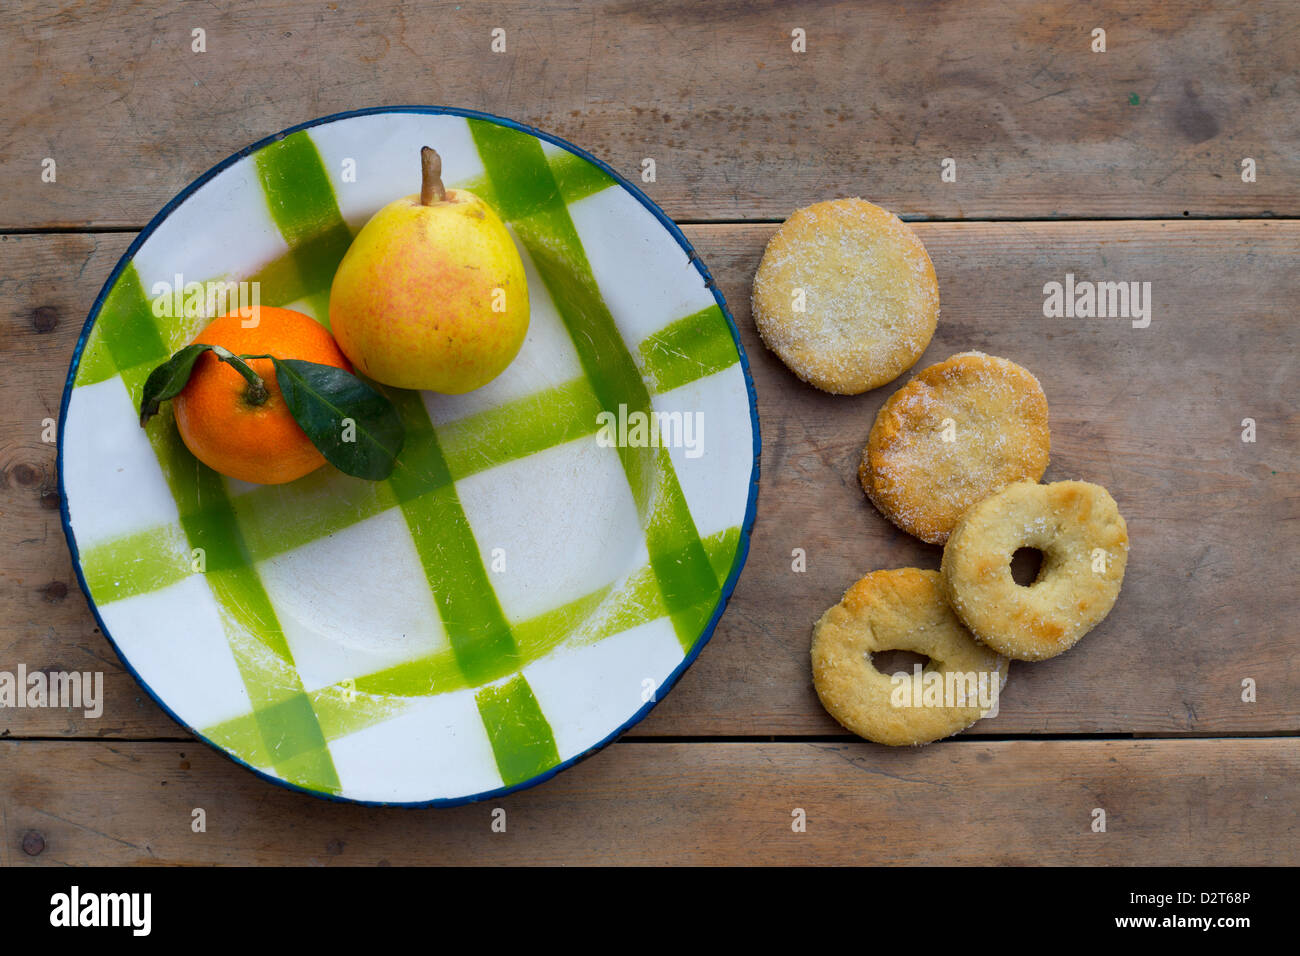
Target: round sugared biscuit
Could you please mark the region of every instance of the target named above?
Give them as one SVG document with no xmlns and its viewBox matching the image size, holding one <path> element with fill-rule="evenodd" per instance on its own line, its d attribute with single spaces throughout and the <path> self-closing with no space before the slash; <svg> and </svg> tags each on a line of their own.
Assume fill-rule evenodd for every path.
<svg viewBox="0 0 1300 956">
<path fill-rule="evenodd" d="M 905 568 L 872 572 L 851 586 L 838 604 L 827 610 L 815 625 L 811 654 L 814 687 L 826 711 L 847 729 L 864 738 L 892 746 L 924 744 L 962 731 L 994 709 L 1007 675 L 1009 660 L 977 642 L 948 607 L 939 572 Z M 931 658 L 920 680 L 909 674 L 905 680 L 876 670 L 871 655 L 889 650 L 906 650 Z"/>
<path fill-rule="evenodd" d="M 967 351 L 923 370 L 884 403 L 870 432 L 859 469 L 860 484 L 875 506 L 898 527 L 929 543 L 942 544 L 968 507 L 1015 481 L 1039 481 L 1048 466 L 1050 446 L 1047 401 L 1039 381 L 1029 372 L 1010 360 Z"/>
<path fill-rule="evenodd" d="M 1044 484 L 1017 482 L 971 507 L 953 530 L 943 551 L 942 570 L 946 593 L 955 612 L 978 639 L 996 651 L 1018 660 L 1042 660 L 1062 653 L 1105 618 L 1117 600 L 1125 573 L 1129 546 L 1126 525 L 1112 496 L 1103 487 L 1078 480 Z M 1028 587 L 1017 584 L 1010 571 L 1011 556 L 1020 548 L 1038 549 L 1043 555 L 1037 579 Z"/>
<path fill-rule="evenodd" d="M 794 212 L 769 241 L 754 280 L 751 303 L 756 326 L 766 345 L 802 380 L 835 394 L 858 394 L 891 381 L 914 364 L 933 337 L 940 307 L 935 270 L 921 241 L 911 229 L 891 213 L 858 197 L 816 203 Z"/>
</svg>

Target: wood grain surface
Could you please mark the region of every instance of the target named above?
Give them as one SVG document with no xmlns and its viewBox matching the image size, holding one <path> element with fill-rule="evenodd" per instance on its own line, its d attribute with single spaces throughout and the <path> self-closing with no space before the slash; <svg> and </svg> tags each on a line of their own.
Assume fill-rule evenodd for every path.
<svg viewBox="0 0 1300 956">
<path fill-rule="evenodd" d="M 374 808 L 319 801 L 270 785 L 202 746 L 167 743 L 0 743 L 8 861 L 39 864 L 224 863 L 313 865 L 438 864 L 975 864 L 979 865 L 1096 864 L 1275 865 L 1295 862 L 1294 835 L 1300 827 L 1300 750 L 1277 740 L 969 742 L 895 751 L 863 743 L 617 743 L 543 785 L 499 800 L 447 809 Z M 493 811 L 504 810 L 505 833 L 492 831 Z M 203 810 L 206 832 L 194 832 L 195 810 Z M 1097 809 L 1105 812 L 1105 832 L 1093 832 Z M 804 810 L 806 830 L 795 833 L 796 810 Z"/>
<path fill-rule="evenodd" d="M 1127 517 L 1132 545 L 1124 590 L 1112 615 L 1072 651 L 1048 662 L 1014 664 L 998 718 L 978 723 L 971 734 L 1300 732 L 1300 616 L 1292 566 L 1278 557 L 1294 546 L 1300 420 L 1295 405 L 1296 326 L 1291 305 L 1300 297 L 1300 222 L 919 223 L 918 227 L 936 266 L 942 295 L 939 331 L 917 368 L 972 347 L 1011 358 L 1038 375 L 1049 399 L 1053 444 L 1047 479 L 1078 478 L 1106 485 Z M 711 644 L 635 735 L 821 735 L 839 732 L 812 692 L 807 654 L 812 623 L 861 573 L 891 566 L 937 568 L 941 551 L 898 531 L 869 504 L 855 479 L 858 457 L 879 405 L 909 377 L 859 397 L 829 396 L 800 384 L 758 340 L 749 317 L 748 286 L 772 226 L 717 225 L 686 228 L 734 311 L 754 372 L 763 437 L 762 479 L 751 553 L 737 590 Z M 16 736 L 176 736 L 180 731 L 118 666 L 76 585 L 57 513 L 47 495 L 55 488 L 54 447 L 41 441 L 41 420 L 56 415 L 62 384 L 82 318 L 129 237 L 116 235 L 0 236 L 1 286 L 10 310 L 0 328 L 0 342 L 11 368 L 1 387 L 7 414 L 0 454 L 6 493 L 0 599 L 0 660 L 55 670 L 108 668 L 106 716 L 95 721 L 61 710 L 0 710 L 0 726 Z M 1137 329 L 1126 319 L 1045 319 L 1042 286 L 1069 273 L 1151 281 L 1153 305 L 1150 327 Z M 1243 443 L 1241 421 L 1257 421 L 1256 443 Z M 1259 685 L 1255 703 L 1241 701 L 1243 679 Z M 794 548 L 805 549 L 807 572 L 791 571 Z"/>
<path fill-rule="evenodd" d="M 656 159 L 656 179 L 646 190 L 677 220 L 784 218 L 796 207 L 836 194 L 863 194 L 905 216 L 955 219 L 1080 217 L 1287 216 L 1300 213 L 1300 78 L 1295 67 L 1300 5 L 1288 0 L 1239 3 L 1228 0 L 1061 2 L 986 0 L 964 3 L 843 2 L 795 5 L 774 2 L 436 3 L 367 4 L 265 0 L 252 7 L 226 3 L 154 5 L 107 0 L 64 6 L 17 0 L 0 8 L 6 67 L 0 74 L 0 226 L 142 226 L 182 187 L 234 151 L 293 124 L 360 107 L 399 104 L 465 105 L 536 125 L 591 150 L 626 175 L 639 176 L 644 158 Z M 57 161 L 57 185 L 40 181 L 43 159 Z M 1241 160 L 1256 159 L 1258 182 L 1241 182 Z M 957 160 L 957 182 L 939 182 L 944 158 Z M 1107 52 L 1091 52 L 1095 28 L 1106 29 Z M 491 52 L 492 29 L 505 30 L 505 52 Z M 791 50 L 795 28 L 806 31 L 806 53 Z M 205 53 L 192 52 L 195 29 L 204 30 Z"/>
<path fill-rule="evenodd" d="M 0 7 L 0 667 L 105 672 L 104 716 L 59 709 L 0 709 L 0 864 L 215 863 L 907 863 L 1300 864 L 1300 603 L 1295 586 L 1297 487 L 1296 303 L 1300 297 L 1300 4 L 1284 0 L 909 3 L 610 2 L 142 4 L 105 0 L 60 7 L 18 0 Z M 762 482 L 749 562 L 711 643 L 669 696 L 626 738 L 541 786 L 498 801 L 445 810 L 386 810 L 330 803 L 278 788 L 219 756 L 166 717 L 122 667 L 80 594 L 60 523 L 54 447 L 41 434 L 57 413 L 70 358 L 96 293 L 137 232 L 185 185 L 236 150 L 284 128 L 338 111 L 400 103 L 454 105 L 507 116 L 571 140 L 635 181 L 683 227 L 727 297 L 752 365 L 763 432 Z M 863 195 L 914 221 L 938 272 L 943 314 L 920 367 L 972 348 L 1014 359 L 1039 376 L 1051 405 L 1052 461 L 1046 479 L 1079 478 L 1106 485 L 1126 517 L 1133 546 L 1121 600 L 1106 621 L 1065 656 L 1037 664 L 1013 664 L 999 716 L 929 748 L 892 750 L 850 738 L 819 707 L 807 664 L 812 621 L 866 570 L 938 565 L 940 552 L 892 528 L 856 484 L 857 459 L 879 405 L 911 376 L 852 399 L 802 386 L 757 339 L 749 313 L 749 285 L 767 239 L 793 208 L 838 195 Z M 1045 318 L 1043 286 L 1066 278 L 1152 283 L 1152 320 Z M 507 833 L 491 832 L 491 810 L 506 809 Z M 939 181 L 944 158 L 956 160 L 957 182 Z M 1107 52 L 1091 52 L 1093 29 L 1106 30 Z M 190 829 L 194 808 L 206 810 L 207 833 Z M 505 30 L 506 52 L 491 52 L 492 29 Z M 1242 182 L 1244 158 L 1256 160 L 1257 182 Z M 639 180 L 644 158 L 655 159 L 656 181 Z M 795 809 L 807 811 L 807 832 L 791 831 Z M 1107 812 L 1107 832 L 1092 832 L 1094 809 Z M 791 50 L 794 29 L 806 31 L 806 53 Z M 44 160 L 56 161 L 56 182 L 41 181 Z M 793 549 L 806 552 L 807 571 L 792 570 Z"/>
</svg>

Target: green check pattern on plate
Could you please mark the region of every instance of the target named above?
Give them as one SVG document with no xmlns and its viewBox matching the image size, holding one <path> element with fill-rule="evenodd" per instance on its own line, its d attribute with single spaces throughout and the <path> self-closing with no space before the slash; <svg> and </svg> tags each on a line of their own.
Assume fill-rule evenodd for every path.
<svg viewBox="0 0 1300 956">
<path fill-rule="evenodd" d="M 124 660 L 176 719 L 236 758 L 274 778 L 319 794 L 386 803 L 455 802 L 534 782 L 603 743 L 643 714 L 705 642 L 745 557 L 757 471 L 753 395 L 733 326 L 681 242 L 634 193 L 593 162 L 560 144 L 486 117 L 401 109 L 351 114 L 314 124 L 242 154 L 166 210 L 125 257 L 83 332 L 66 396 L 59 455 L 67 531 L 89 600 Z M 462 397 L 388 389 L 408 429 L 402 467 L 384 482 L 366 482 L 326 467 L 288 486 L 255 486 L 222 477 L 189 455 L 168 413 L 137 426 L 141 386 L 152 368 L 195 336 L 209 316 L 171 313 L 188 283 L 257 282 L 261 304 L 295 307 L 327 325 L 331 276 L 355 233 L 380 205 L 418 189 L 418 149 L 427 143 L 440 150 L 448 185 L 472 189 L 501 213 L 523 254 L 533 306 L 529 334 L 519 357 L 496 382 Z M 600 437 L 598 415 L 607 411 L 626 420 L 655 411 L 667 423 L 664 443 L 612 445 Z"/>
</svg>

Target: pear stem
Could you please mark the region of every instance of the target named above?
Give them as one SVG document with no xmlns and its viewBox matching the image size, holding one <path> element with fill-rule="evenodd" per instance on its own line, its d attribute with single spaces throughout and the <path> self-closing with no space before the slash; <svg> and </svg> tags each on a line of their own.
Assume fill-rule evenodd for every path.
<svg viewBox="0 0 1300 956">
<path fill-rule="evenodd" d="M 428 206 L 445 200 L 446 192 L 441 179 L 442 169 L 442 161 L 437 151 L 430 147 L 426 146 L 421 149 L 422 175 L 422 186 L 420 196 L 421 204 Z"/>
</svg>

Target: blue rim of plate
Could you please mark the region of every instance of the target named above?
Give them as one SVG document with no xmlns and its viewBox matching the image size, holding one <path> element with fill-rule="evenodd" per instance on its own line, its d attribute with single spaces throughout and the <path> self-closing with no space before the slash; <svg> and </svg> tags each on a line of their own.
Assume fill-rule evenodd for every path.
<svg viewBox="0 0 1300 956">
<path fill-rule="evenodd" d="M 61 522 L 79 585 L 100 630 L 126 670 L 169 717 L 197 739 L 241 767 L 279 787 L 332 802 L 375 807 L 427 808 L 458 806 L 504 796 L 539 785 L 598 752 L 643 720 L 673 687 L 711 639 L 746 563 L 756 508 L 760 472 L 761 438 L 756 395 L 748 359 L 733 316 L 707 267 L 676 223 L 651 199 L 607 163 L 566 140 L 523 123 L 481 111 L 456 107 L 402 105 L 365 108 L 335 113 L 291 126 L 246 146 L 207 170 L 167 202 L 142 230 L 119 259 L 98 294 L 83 325 L 73 353 L 60 405 L 56 462 Z M 692 648 L 658 688 L 650 700 L 620 726 L 590 748 L 523 782 L 467 796 L 407 802 L 361 800 L 313 790 L 266 773 L 213 742 L 183 721 L 159 696 L 132 666 L 111 635 L 91 594 L 82 570 L 80 555 L 71 527 L 64 484 L 64 427 L 73 385 L 87 338 L 109 291 L 139 249 L 176 207 L 222 171 L 270 144 L 296 132 L 350 118 L 387 113 L 450 115 L 486 121 L 522 132 L 564 148 L 600 169 L 640 202 L 678 242 L 710 290 L 729 326 L 746 383 L 753 435 L 753 464 L 745 513 L 730 574 L 722 587 L 717 607 Z"/>
</svg>

